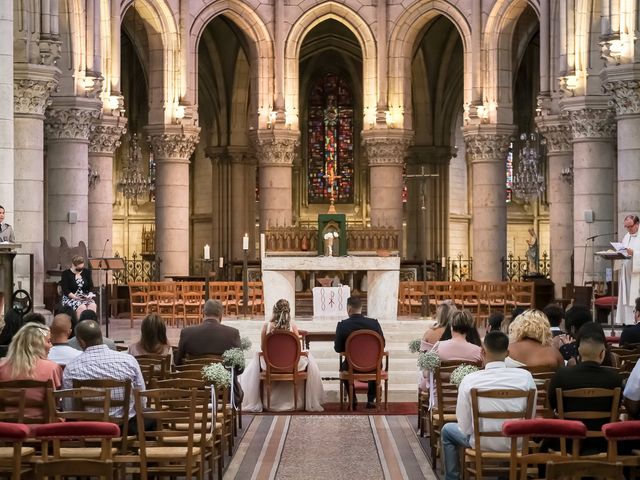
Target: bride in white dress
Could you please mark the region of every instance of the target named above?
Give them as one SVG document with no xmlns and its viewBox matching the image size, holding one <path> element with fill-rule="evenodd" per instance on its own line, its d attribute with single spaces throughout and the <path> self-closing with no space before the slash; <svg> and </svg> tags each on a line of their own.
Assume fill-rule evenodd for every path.
<svg viewBox="0 0 640 480">
<path fill-rule="evenodd" d="M 249 412 L 259 412 L 263 410 L 262 396 L 260 390 L 260 371 L 267 369 L 264 360 L 259 357 L 259 352 L 255 352 L 254 356 L 238 379 L 244 393 L 242 406 L 243 410 Z M 298 372 L 306 369 L 307 373 L 305 392 L 305 401 L 304 410 L 309 411 L 323 411 L 322 403 L 326 400 L 320 373 L 317 363 L 313 356 L 308 351 L 306 356 L 301 356 L 298 365 Z M 289 330 L 298 336 L 298 330 L 291 318 L 289 302 L 282 298 L 274 305 L 272 319 L 263 326 L 261 336 L 261 345 L 264 345 L 266 336 L 274 330 Z M 293 397 L 293 386 L 291 382 L 273 382 L 271 388 L 270 411 L 284 411 L 293 410 L 294 406 Z M 301 408 L 303 400 L 303 393 L 302 388 L 297 388 L 298 394 L 297 405 Z"/>
</svg>

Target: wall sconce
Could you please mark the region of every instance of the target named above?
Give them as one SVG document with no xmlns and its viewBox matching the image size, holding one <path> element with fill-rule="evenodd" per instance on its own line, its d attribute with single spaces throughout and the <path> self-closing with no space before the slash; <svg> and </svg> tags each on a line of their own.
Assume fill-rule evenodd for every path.
<svg viewBox="0 0 640 480">
<path fill-rule="evenodd" d="M 89 166 L 88 169 L 88 185 L 90 189 L 95 188 L 96 184 L 100 182 L 100 175 L 98 171 Z"/>
<path fill-rule="evenodd" d="M 564 181 L 570 185 L 574 184 L 573 183 L 573 167 L 566 167 L 561 169 L 561 177 Z"/>
</svg>

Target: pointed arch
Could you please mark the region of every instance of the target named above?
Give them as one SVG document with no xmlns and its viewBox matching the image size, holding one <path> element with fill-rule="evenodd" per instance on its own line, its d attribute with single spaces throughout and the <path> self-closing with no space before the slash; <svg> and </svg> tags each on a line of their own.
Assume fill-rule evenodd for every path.
<svg viewBox="0 0 640 480">
<path fill-rule="evenodd" d="M 306 12 L 293 24 L 285 43 L 285 109 L 292 119 L 292 128 L 298 129 L 299 83 L 299 61 L 300 49 L 307 34 L 316 26 L 326 20 L 331 19 L 338 21 L 350 30 L 358 41 L 362 50 L 363 64 L 363 99 L 364 111 L 371 107 L 375 111 L 377 96 L 376 88 L 377 84 L 376 62 L 377 58 L 376 43 L 372 32 L 367 22 L 357 13 L 344 5 L 332 1 L 328 1 L 317 5 Z"/>
<path fill-rule="evenodd" d="M 390 37 L 388 46 L 389 56 L 388 74 L 389 78 L 389 84 L 388 105 L 404 106 L 404 129 L 412 129 L 412 119 L 411 110 L 412 100 L 410 71 L 412 59 L 419 37 L 425 26 L 437 16 L 442 15 L 451 21 L 461 36 L 463 48 L 464 62 L 464 92 L 465 101 L 470 101 L 471 93 L 471 57 L 470 53 L 471 35 L 471 28 L 464 14 L 453 5 L 442 0 L 435 0 L 427 3 L 418 1 L 406 8 L 396 21 Z"/>
</svg>

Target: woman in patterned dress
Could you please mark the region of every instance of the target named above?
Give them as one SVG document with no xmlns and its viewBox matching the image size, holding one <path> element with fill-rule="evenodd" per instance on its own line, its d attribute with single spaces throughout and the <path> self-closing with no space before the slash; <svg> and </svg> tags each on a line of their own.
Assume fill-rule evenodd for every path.
<svg viewBox="0 0 640 480">
<path fill-rule="evenodd" d="M 61 286 L 63 295 L 62 300 L 62 305 L 73 308 L 78 316 L 84 311 L 88 309 L 95 312 L 97 308 L 92 290 L 94 289 L 90 271 L 84 268 L 84 258 L 80 256 L 74 256 L 72 259 L 72 264 L 70 269 L 63 272 L 60 284 Z"/>
</svg>

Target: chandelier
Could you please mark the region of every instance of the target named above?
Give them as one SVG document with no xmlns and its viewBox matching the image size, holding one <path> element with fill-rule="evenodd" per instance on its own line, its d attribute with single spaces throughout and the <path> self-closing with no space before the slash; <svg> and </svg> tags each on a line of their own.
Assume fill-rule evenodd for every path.
<svg viewBox="0 0 640 480">
<path fill-rule="evenodd" d="M 545 179 L 541 168 L 539 148 L 540 144 L 538 136 L 534 133 L 528 134 L 523 132 L 520 136 L 521 144 L 517 172 L 514 176 L 513 189 L 515 196 L 527 202 L 532 202 L 539 198 L 545 189 Z"/>
<path fill-rule="evenodd" d="M 128 160 L 126 165 L 123 170 L 118 184 L 118 188 L 126 199 L 131 200 L 134 205 L 138 205 L 138 197 L 146 194 L 150 194 L 152 188 L 153 180 L 151 176 L 145 176 L 143 167 L 142 154 L 141 148 L 138 142 L 137 134 L 134 133 L 130 138 L 128 152 Z"/>
</svg>

